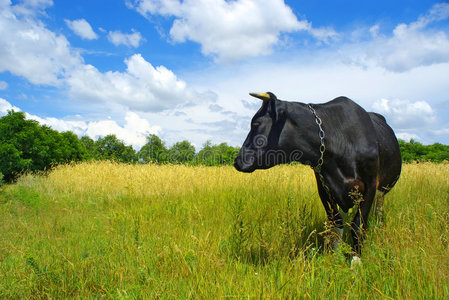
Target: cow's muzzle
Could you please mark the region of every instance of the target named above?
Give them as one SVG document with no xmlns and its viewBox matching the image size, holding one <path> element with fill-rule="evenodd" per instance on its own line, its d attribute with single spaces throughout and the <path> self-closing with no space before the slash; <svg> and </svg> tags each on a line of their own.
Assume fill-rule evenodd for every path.
<svg viewBox="0 0 449 300">
<path fill-rule="evenodd" d="M 253 156 L 247 156 L 243 157 L 239 155 L 240 156 L 237 156 L 234 162 L 234 166 L 236 169 L 237 170 L 241 172 L 251 173 L 252 172 L 256 169 L 254 165 L 255 157 Z"/>
</svg>

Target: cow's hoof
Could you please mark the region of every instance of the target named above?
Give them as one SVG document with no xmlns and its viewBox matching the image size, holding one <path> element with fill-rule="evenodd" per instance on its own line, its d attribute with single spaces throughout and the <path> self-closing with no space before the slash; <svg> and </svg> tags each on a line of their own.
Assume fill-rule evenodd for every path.
<svg viewBox="0 0 449 300">
<path fill-rule="evenodd" d="M 351 269 L 355 269 L 361 267 L 362 265 L 362 263 L 361 258 L 357 256 L 353 256 L 352 258 L 351 265 Z"/>
</svg>

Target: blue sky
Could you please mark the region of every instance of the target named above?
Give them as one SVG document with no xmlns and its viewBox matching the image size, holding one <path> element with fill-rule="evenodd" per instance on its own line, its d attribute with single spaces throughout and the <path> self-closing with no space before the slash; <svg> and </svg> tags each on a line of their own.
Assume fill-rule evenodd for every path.
<svg viewBox="0 0 449 300">
<path fill-rule="evenodd" d="M 90 1 L 26 0 L 20 1 L 0 0 L 0 116 L 10 109 L 25 111 L 28 117 L 61 131 L 68 130 L 95 138 L 112 133 L 137 149 L 144 144 L 147 134 L 156 133 L 169 144 L 185 139 L 194 143 L 198 150 L 206 140 L 240 146 L 249 129 L 249 121 L 261 104 L 247 93 L 272 91 L 281 99 L 318 103 L 328 101 L 340 95 L 348 96 L 368 110 L 382 113 L 400 138 L 417 140 L 427 144 L 437 142 L 449 145 L 449 1 L 408 0 L 386 1 L 361 1 L 203 0 L 100 0 Z"/>
</svg>

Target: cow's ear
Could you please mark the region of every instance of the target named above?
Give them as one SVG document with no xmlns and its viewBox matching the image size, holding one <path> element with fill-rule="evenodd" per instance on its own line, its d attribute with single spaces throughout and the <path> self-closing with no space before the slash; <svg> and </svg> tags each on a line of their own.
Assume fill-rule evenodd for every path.
<svg viewBox="0 0 449 300">
<path fill-rule="evenodd" d="M 264 110 L 269 113 L 269 114 L 273 120 L 273 122 L 277 122 L 278 118 L 278 113 L 276 107 L 277 97 L 273 93 L 269 92 L 265 93 L 250 93 L 250 95 L 259 99 L 263 101 L 262 108 L 260 109 Z"/>
</svg>

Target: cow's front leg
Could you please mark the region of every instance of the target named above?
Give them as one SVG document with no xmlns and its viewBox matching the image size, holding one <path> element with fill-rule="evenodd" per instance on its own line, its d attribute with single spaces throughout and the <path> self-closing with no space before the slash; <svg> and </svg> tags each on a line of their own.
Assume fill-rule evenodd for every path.
<svg viewBox="0 0 449 300">
<path fill-rule="evenodd" d="M 319 195 L 325 209 L 327 216 L 328 222 L 327 220 L 326 233 L 328 238 L 326 240 L 326 247 L 332 247 L 333 250 L 336 250 L 341 245 L 343 232 L 343 220 L 339 212 L 338 206 L 335 203 L 330 197 L 330 193 L 323 184 L 318 174 L 315 173 L 317 182 L 318 190 Z"/>
<path fill-rule="evenodd" d="M 327 204 L 323 203 L 327 214 L 326 231 L 325 230 L 326 238 L 326 248 L 329 248 L 335 251 L 340 247 L 342 243 L 343 233 L 343 220 L 336 205 L 332 205 L 330 201 L 326 203 Z"/>
</svg>

